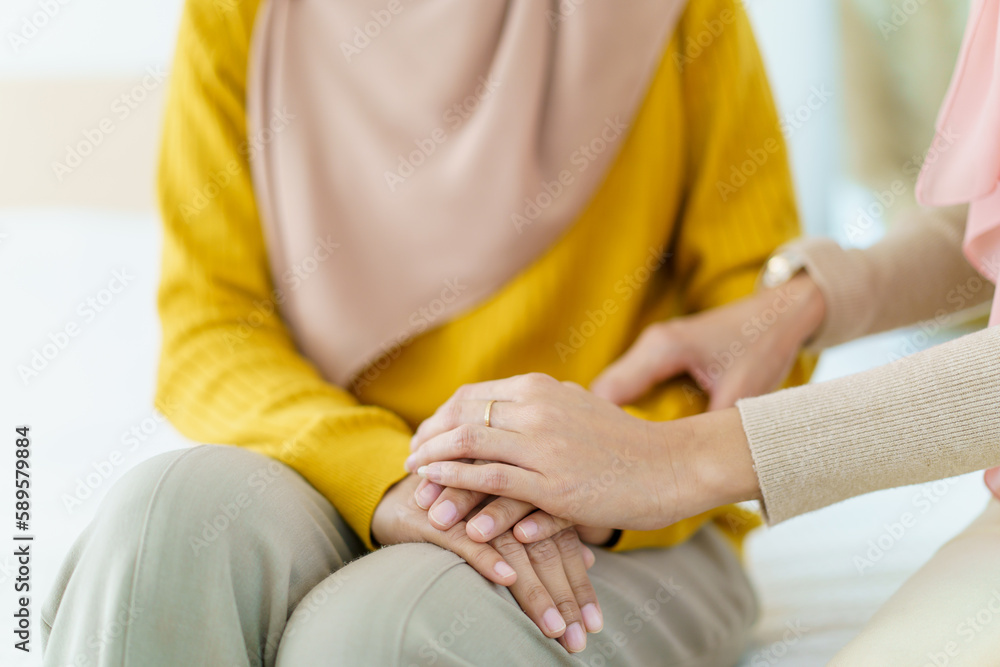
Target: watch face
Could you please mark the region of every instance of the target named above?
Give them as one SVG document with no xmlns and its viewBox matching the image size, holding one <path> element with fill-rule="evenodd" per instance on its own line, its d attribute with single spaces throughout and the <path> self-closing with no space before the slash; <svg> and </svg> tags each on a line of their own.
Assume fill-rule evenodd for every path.
<svg viewBox="0 0 1000 667">
<path fill-rule="evenodd" d="M 762 282 L 765 287 L 772 288 L 787 282 L 792 276 L 793 272 L 797 270 L 792 261 L 786 255 L 780 254 L 771 257 L 768 261 L 762 278 Z"/>
</svg>

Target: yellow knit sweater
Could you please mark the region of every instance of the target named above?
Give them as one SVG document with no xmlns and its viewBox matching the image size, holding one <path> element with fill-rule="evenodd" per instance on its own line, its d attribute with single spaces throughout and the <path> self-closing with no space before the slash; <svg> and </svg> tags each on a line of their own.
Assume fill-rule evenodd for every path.
<svg viewBox="0 0 1000 667">
<path fill-rule="evenodd" d="M 273 285 L 250 177 L 244 103 L 249 41 L 258 1 L 188 0 L 183 15 L 167 104 L 158 185 L 165 231 L 159 307 L 164 332 L 156 403 L 182 433 L 195 440 L 244 446 L 288 463 L 329 499 L 356 533 L 370 545 L 370 520 L 385 491 L 402 478 L 411 432 L 462 384 L 538 371 L 585 385 L 627 348 L 643 327 L 652 322 L 716 306 L 751 293 L 759 266 L 776 247 L 799 233 L 785 149 L 765 73 L 745 14 L 735 0 L 693 0 L 683 16 L 637 117 L 616 147 L 618 158 L 583 215 L 556 243 L 492 297 L 462 317 L 423 332 L 383 369 L 372 367 L 351 392 L 329 384 L 297 350 L 272 300 Z M 730 506 L 658 531 L 624 533 L 616 549 L 674 545 L 714 518 L 736 539 L 757 523 L 755 517 Z M 630 410 L 648 419 L 672 420 L 704 409 L 703 399 L 689 384 L 666 384 Z M 788 382 L 804 382 L 809 362 L 799 362 Z"/>
</svg>

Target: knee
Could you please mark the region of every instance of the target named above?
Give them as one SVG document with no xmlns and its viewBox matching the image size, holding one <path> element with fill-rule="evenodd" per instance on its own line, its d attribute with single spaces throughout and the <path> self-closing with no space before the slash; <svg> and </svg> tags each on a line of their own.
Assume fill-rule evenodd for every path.
<svg viewBox="0 0 1000 667">
<path fill-rule="evenodd" d="M 407 544 L 385 548 L 354 562 L 327 578 L 302 600 L 290 618 L 278 652 L 278 666 L 306 664 L 386 664 L 413 665 L 450 664 L 450 657 L 482 655 L 486 647 L 500 647 L 487 637 L 509 637 L 522 624 L 529 638 L 530 622 L 506 591 L 485 579 L 452 552 L 427 544 Z M 538 632 L 539 641 L 550 641 Z"/>
<path fill-rule="evenodd" d="M 199 557 L 212 546 L 245 538 L 249 534 L 272 527 L 282 521 L 282 513 L 277 503 L 267 502 L 267 493 L 279 493 L 283 486 L 306 483 L 287 467 L 268 457 L 234 446 L 202 445 L 153 457 L 128 472 L 110 491 L 90 529 L 97 541 L 113 533 L 118 541 L 116 551 L 126 552 L 129 541 L 138 549 L 144 533 L 154 529 L 165 538 L 162 543 L 182 545 L 192 557 Z"/>
</svg>

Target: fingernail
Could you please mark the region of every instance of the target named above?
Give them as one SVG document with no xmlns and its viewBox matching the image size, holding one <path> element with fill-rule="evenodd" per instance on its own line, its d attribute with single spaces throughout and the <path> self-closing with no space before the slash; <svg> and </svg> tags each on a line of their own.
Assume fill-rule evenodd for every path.
<svg viewBox="0 0 1000 667">
<path fill-rule="evenodd" d="M 557 609 L 553 607 L 544 612 L 542 619 L 543 623 L 550 634 L 557 635 L 563 632 L 566 628 L 565 622 L 561 614 Z"/>
<path fill-rule="evenodd" d="M 425 510 L 428 509 L 437 497 L 441 489 L 438 485 L 431 483 L 427 483 L 418 490 L 415 495 L 415 502 L 420 508 Z"/>
<path fill-rule="evenodd" d="M 437 524 L 444 526 L 450 525 L 457 515 L 457 507 L 450 501 L 446 500 L 438 505 L 430 512 L 431 516 Z"/>
<path fill-rule="evenodd" d="M 437 483 L 441 483 L 440 464 L 438 463 L 431 464 L 419 467 L 416 471 L 416 475 Z"/>
<path fill-rule="evenodd" d="M 595 603 L 589 603 L 582 608 L 582 616 L 588 632 L 592 633 L 596 633 L 601 631 L 603 627 L 603 615 Z"/>
<path fill-rule="evenodd" d="M 413 465 L 417 458 L 415 454 L 411 454 L 406 460 L 404 464 L 404 468 L 409 472 L 413 472 Z"/>
<path fill-rule="evenodd" d="M 518 526 L 525 540 L 533 540 L 539 531 L 538 525 L 533 520 L 527 520 L 521 522 Z"/>
<path fill-rule="evenodd" d="M 985 480 L 987 485 L 991 490 L 1000 491 L 1000 468 L 993 468 L 986 471 L 985 476 Z"/>
<path fill-rule="evenodd" d="M 516 574 L 512 567 L 503 561 L 499 561 L 494 565 L 494 570 L 501 578 L 506 579 Z"/>
<path fill-rule="evenodd" d="M 583 651 L 586 647 L 586 634 L 579 622 L 575 622 L 568 627 L 564 636 L 567 646 L 571 652 L 575 653 Z"/>
<path fill-rule="evenodd" d="M 487 515 L 481 515 L 474 518 L 469 524 L 469 526 L 477 531 L 482 538 L 487 538 L 491 535 L 495 525 L 494 519 Z"/>
</svg>

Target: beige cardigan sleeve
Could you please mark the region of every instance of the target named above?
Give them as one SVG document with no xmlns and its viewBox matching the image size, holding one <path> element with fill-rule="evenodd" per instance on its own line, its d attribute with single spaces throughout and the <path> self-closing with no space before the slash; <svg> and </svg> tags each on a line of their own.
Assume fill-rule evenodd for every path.
<svg viewBox="0 0 1000 667">
<path fill-rule="evenodd" d="M 983 279 L 965 259 L 962 250 L 966 212 L 965 206 L 949 209 L 914 209 L 894 226 L 884 239 L 867 249 L 845 249 L 831 239 L 823 237 L 806 237 L 783 247 L 802 256 L 810 275 L 819 287 L 826 301 L 826 316 L 823 325 L 810 344 L 811 349 L 818 350 L 868 335 L 912 324 L 922 320 L 941 317 L 986 301 L 992 297 L 993 285 Z"/>
<path fill-rule="evenodd" d="M 769 522 L 776 523 L 854 496 L 886 488 L 940 479 L 1000 464 L 1000 327 L 992 327 L 871 370 L 824 383 L 791 389 L 738 402 L 753 457 Z"/>
<path fill-rule="evenodd" d="M 940 479 L 1000 464 L 1000 330 L 999 326 L 946 343 L 879 368 L 845 378 L 740 401 L 738 405 L 755 464 L 770 524 L 875 490 Z M 824 323 L 810 346 L 819 349 L 865 335 L 947 315 L 992 298 L 993 286 L 977 274 L 961 253 L 965 212 L 919 212 L 869 249 L 844 249 L 830 239 L 807 238 L 787 246 L 802 255 L 808 271 L 820 288 L 828 304 Z"/>
</svg>

